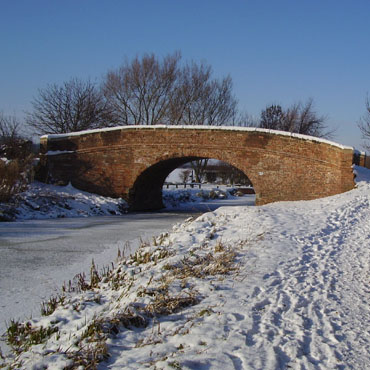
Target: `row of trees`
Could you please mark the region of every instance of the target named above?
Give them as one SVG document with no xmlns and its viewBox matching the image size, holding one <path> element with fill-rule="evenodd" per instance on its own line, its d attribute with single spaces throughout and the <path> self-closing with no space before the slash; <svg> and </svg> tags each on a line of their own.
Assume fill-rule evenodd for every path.
<svg viewBox="0 0 370 370">
<path fill-rule="evenodd" d="M 184 125 L 224 125 L 233 122 L 236 111 L 237 101 L 232 92 L 232 81 L 229 76 L 219 79 L 213 77 L 211 67 L 203 62 L 199 64 L 192 62 L 184 65 L 180 63 L 181 57 L 179 53 L 175 53 L 160 60 L 153 54 L 144 55 L 141 59 L 137 57 L 130 62 L 126 61 L 117 69 L 108 72 L 99 86 L 89 81 L 82 81 L 75 78 L 61 85 L 52 84 L 43 89 L 39 90 L 39 95 L 32 102 L 33 110 L 27 114 L 27 124 L 35 129 L 38 134 L 55 133 L 60 133 L 120 125 L 150 125 L 161 124 Z"/>
<path fill-rule="evenodd" d="M 60 85 L 53 84 L 39 90 L 38 95 L 31 103 L 33 110 L 28 112 L 26 122 L 37 134 L 62 133 L 120 125 L 153 125 L 157 124 L 180 125 L 232 125 L 251 126 L 288 131 L 323 137 L 329 137 L 331 133 L 326 126 L 324 116 L 317 115 L 313 108 L 313 99 L 309 100 L 305 103 L 298 103 L 284 110 L 280 105 L 271 105 L 262 111 L 260 119 L 252 119 L 246 114 L 239 113 L 237 100 L 233 92 L 233 83 L 230 76 L 214 78 L 211 66 L 205 63 L 181 63 L 181 54 L 175 53 L 160 59 L 153 54 L 146 54 L 141 58 L 137 57 L 130 61 L 126 61 L 118 68 L 107 73 L 99 85 L 89 81 L 85 81 L 75 78 Z"/>
<path fill-rule="evenodd" d="M 233 83 L 231 77 L 214 78 L 211 66 L 205 63 L 182 63 L 180 53 L 176 52 L 160 59 L 153 54 L 145 54 L 142 58 L 137 57 L 130 61 L 126 60 L 119 68 L 109 71 L 99 84 L 75 78 L 61 84 L 52 84 L 38 91 L 38 95 L 31 101 L 32 109 L 26 115 L 26 123 L 36 134 L 63 133 L 121 125 L 153 125 L 157 124 L 180 125 L 227 125 L 250 126 L 293 132 L 320 137 L 331 138 L 333 133 L 326 124 L 326 117 L 315 113 L 313 100 L 309 99 L 305 102 L 298 102 L 287 108 L 274 104 L 267 106 L 261 113 L 260 117 L 252 119 L 245 113 L 239 112 L 237 100 L 233 92 Z M 7 117 L 1 114 L 0 127 L 0 139 L 12 138 L 16 132 L 19 137 L 20 123 L 13 117 Z M 370 103 L 368 98 L 366 104 L 366 113 L 359 122 L 359 126 L 365 138 L 370 139 Z"/>
</svg>

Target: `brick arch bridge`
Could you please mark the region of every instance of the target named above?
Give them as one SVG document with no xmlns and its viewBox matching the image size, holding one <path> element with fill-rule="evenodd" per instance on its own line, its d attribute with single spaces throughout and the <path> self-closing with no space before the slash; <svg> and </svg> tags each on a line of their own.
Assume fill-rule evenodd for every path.
<svg viewBox="0 0 370 370">
<path fill-rule="evenodd" d="M 353 148 L 307 136 L 254 128 L 194 126 L 164 126 L 129 126 L 67 134 L 41 136 L 41 150 L 43 154 L 44 174 L 55 181 L 65 183 L 70 182 L 77 188 L 106 196 L 121 197 L 128 201 L 131 210 L 150 210 L 162 208 L 162 185 L 170 172 L 184 163 L 201 158 L 214 158 L 228 163 L 243 171 L 253 183 L 256 194 L 256 204 L 260 205 L 275 201 L 296 200 L 308 200 L 336 194 L 352 189 L 354 185 L 352 166 Z"/>
</svg>

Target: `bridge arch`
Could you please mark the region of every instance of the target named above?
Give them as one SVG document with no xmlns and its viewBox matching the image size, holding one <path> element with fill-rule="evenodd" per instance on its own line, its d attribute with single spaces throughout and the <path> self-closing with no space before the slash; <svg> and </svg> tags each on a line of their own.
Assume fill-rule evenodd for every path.
<svg viewBox="0 0 370 370">
<path fill-rule="evenodd" d="M 159 160 L 155 164 L 151 165 L 138 175 L 129 193 L 129 203 L 132 210 L 144 210 L 159 209 L 164 207 L 162 200 L 162 190 L 165 180 L 172 171 L 186 163 L 203 159 L 213 159 L 224 160 L 219 158 L 209 157 L 188 156 L 186 157 L 179 157 Z M 231 163 L 228 163 L 240 170 L 248 176 L 244 171 Z"/>
<path fill-rule="evenodd" d="M 70 182 L 78 188 L 104 195 L 125 198 L 132 209 L 156 209 L 162 207 L 162 201 L 158 201 L 162 185 L 169 171 L 189 161 L 202 158 L 215 158 L 228 163 L 239 169 L 249 177 L 255 188 L 257 205 L 276 201 L 313 199 L 336 194 L 352 189 L 354 185 L 352 166 L 353 148 L 307 136 L 254 128 L 195 126 L 127 126 L 59 135 L 49 135 L 41 137 L 42 160 L 45 170 L 54 181 Z"/>
</svg>

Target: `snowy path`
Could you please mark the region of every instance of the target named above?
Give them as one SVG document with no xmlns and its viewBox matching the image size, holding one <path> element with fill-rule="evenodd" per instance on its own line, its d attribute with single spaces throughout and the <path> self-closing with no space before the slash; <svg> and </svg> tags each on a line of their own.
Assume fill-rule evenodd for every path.
<svg viewBox="0 0 370 370">
<path fill-rule="evenodd" d="M 205 215 L 174 236 L 173 241 L 189 246 L 203 244 L 210 235 L 216 233 L 218 240 L 236 243 L 242 241 L 243 247 L 238 262 L 243 268 L 237 276 L 206 284 L 198 283 L 197 287 L 206 296 L 195 310 L 187 310 L 182 319 L 177 316 L 177 325 L 161 321 L 161 335 L 157 336 L 158 344 L 138 349 L 127 347 L 127 337 L 112 342 L 113 355 L 107 366 L 101 365 L 101 369 L 138 368 L 153 361 L 159 369 L 178 364 L 183 369 L 344 369 L 365 369 L 370 367 L 370 351 L 369 270 L 370 252 L 369 189 L 367 188 L 351 199 L 350 193 L 343 195 L 310 202 L 280 203 L 254 209 L 239 209 L 223 208 L 212 214 Z M 209 317 L 194 320 L 189 326 L 189 319 L 203 310 L 209 310 Z M 182 338 L 171 334 L 182 328 L 189 328 Z M 161 355 L 167 354 L 168 360 L 157 361 Z"/>
<path fill-rule="evenodd" d="M 286 234 L 284 238 L 295 243 L 300 250 L 299 256 L 289 259 L 272 273 L 265 276 L 264 288 L 257 288 L 255 297 L 258 301 L 252 310 L 253 328 L 246 336 L 254 349 L 269 348 L 272 353 L 267 357 L 281 368 L 300 364 L 300 368 L 346 368 L 365 369 L 369 364 L 369 333 L 370 313 L 368 304 L 369 294 L 369 271 L 370 249 L 363 247 L 369 245 L 370 226 L 369 221 L 369 197 L 363 196 L 332 210 L 327 216 L 326 220 L 320 219 L 322 226 L 313 224 L 315 232 L 308 233 L 301 230 Z M 295 214 L 296 224 L 305 225 L 305 215 Z"/>
</svg>

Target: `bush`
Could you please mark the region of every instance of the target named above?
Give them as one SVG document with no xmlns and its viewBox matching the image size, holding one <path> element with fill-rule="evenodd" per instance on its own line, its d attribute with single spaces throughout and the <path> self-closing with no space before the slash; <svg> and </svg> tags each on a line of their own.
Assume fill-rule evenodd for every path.
<svg viewBox="0 0 370 370">
<path fill-rule="evenodd" d="M 24 139 L 20 133 L 20 123 L 15 116 L 8 116 L 0 112 L 0 202 L 8 202 L 12 196 L 24 190 L 33 177 L 33 166 L 32 143 L 31 141 Z"/>
<path fill-rule="evenodd" d="M 32 141 L 27 140 L 20 138 L 8 138 L 0 137 L 0 157 L 7 158 L 8 160 L 19 159 L 24 160 L 29 157 L 32 152 Z"/>
<path fill-rule="evenodd" d="M 0 159 L 0 202 L 7 202 L 14 195 L 26 189 L 28 183 L 31 181 L 32 177 L 33 157 L 29 156 L 22 160 L 20 159 L 8 160 Z"/>
</svg>

